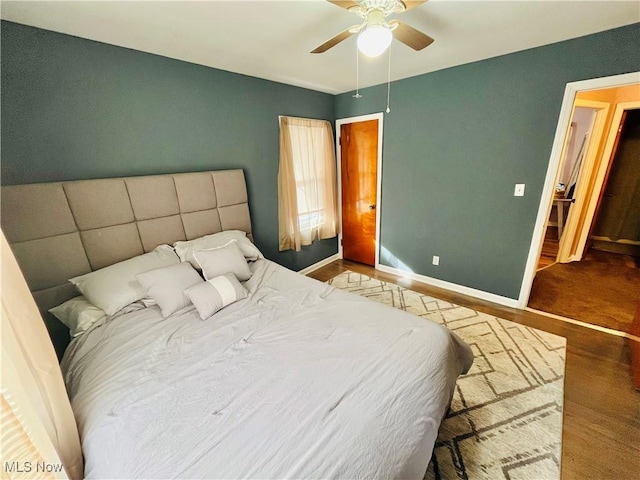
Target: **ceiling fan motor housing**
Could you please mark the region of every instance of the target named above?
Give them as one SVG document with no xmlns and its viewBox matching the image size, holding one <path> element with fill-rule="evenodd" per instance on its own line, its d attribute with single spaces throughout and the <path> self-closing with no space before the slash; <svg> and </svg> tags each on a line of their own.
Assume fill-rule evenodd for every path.
<svg viewBox="0 0 640 480">
<path fill-rule="evenodd" d="M 367 18 L 366 24 L 367 28 L 378 26 L 386 26 L 385 15 L 382 11 L 378 10 L 373 10 L 368 13 Z"/>
<path fill-rule="evenodd" d="M 384 18 L 385 17 L 393 13 L 398 13 L 404 11 L 406 8 L 403 2 L 398 0 L 363 0 L 359 2 L 359 6 L 354 8 L 354 10 L 359 10 L 359 14 L 364 17 L 369 15 L 374 12 L 381 12 Z"/>
<path fill-rule="evenodd" d="M 394 37 L 402 43 L 417 51 L 421 50 L 435 41 L 427 35 L 412 27 L 397 20 L 385 21 L 386 17 L 394 13 L 400 13 L 414 8 L 425 3 L 426 0 L 407 1 L 395 0 L 326 0 L 337 6 L 357 15 L 363 19 L 362 23 L 351 27 L 336 35 L 315 49 L 311 53 L 323 53 L 353 35 L 358 33 L 358 49 L 366 55 L 373 57 L 377 56 L 386 50 Z"/>
</svg>

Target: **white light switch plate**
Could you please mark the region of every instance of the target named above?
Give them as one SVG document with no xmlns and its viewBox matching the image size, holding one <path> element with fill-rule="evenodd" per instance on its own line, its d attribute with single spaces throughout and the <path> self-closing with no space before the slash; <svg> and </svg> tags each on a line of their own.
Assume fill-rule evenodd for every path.
<svg viewBox="0 0 640 480">
<path fill-rule="evenodd" d="M 514 196 L 524 196 L 525 188 L 525 184 L 517 184 L 515 185 Z"/>
</svg>

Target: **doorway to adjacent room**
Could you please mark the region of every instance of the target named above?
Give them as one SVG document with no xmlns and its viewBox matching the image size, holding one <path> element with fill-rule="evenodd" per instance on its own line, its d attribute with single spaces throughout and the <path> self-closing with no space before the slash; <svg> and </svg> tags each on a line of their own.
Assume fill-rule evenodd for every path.
<svg viewBox="0 0 640 480">
<path fill-rule="evenodd" d="M 539 259 L 537 272 L 533 280 L 528 303 L 529 308 L 584 322 L 596 327 L 613 330 L 623 334 L 630 334 L 635 311 L 640 300 L 640 82 L 629 85 L 577 92 L 562 151 L 562 155 L 554 185 L 555 190 Z M 592 108 L 592 112 L 579 110 L 586 107 Z M 552 250 L 555 239 L 556 251 Z M 561 202 L 562 208 L 555 206 Z"/>
<path fill-rule="evenodd" d="M 567 138 L 564 145 L 562 157 L 555 186 L 555 192 L 549 218 L 547 223 L 542 250 L 538 264 L 538 271 L 553 265 L 558 261 L 559 247 L 564 231 L 569 212 L 576 199 L 575 197 L 583 165 L 594 163 L 597 152 L 597 146 L 601 137 L 604 133 L 604 124 L 609 104 L 603 103 L 597 105 L 592 103 L 586 104 L 576 97 Z"/>
</svg>

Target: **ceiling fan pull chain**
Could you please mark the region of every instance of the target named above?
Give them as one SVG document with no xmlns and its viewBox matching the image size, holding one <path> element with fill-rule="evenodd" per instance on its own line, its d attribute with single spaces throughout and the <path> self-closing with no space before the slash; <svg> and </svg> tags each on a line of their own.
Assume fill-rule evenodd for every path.
<svg viewBox="0 0 640 480">
<path fill-rule="evenodd" d="M 359 50 L 356 45 L 356 93 L 351 97 L 358 99 L 362 97 L 363 96 L 359 94 Z"/>
<path fill-rule="evenodd" d="M 388 80 L 387 97 L 387 101 L 386 114 L 390 113 L 390 81 L 391 61 L 391 47 L 389 47 L 388 52 Z"/>
</svg>

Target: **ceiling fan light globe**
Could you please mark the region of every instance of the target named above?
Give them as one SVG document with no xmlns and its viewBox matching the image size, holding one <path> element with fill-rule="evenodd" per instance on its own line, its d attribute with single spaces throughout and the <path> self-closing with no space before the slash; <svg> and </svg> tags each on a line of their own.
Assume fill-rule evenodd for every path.
<svg viewBox="0 0 640 480">
<path fill-rule="evenodd" d="M 392 34 L 390 30 L 384 26 L 380 25 L 375 25 L 367 28 L 360 33 L 357 40 L 357 45 L 360 52 L 369 57 L 376 57 L 385 52 L 390 45 L 392 40 Z"/>
</svg>

